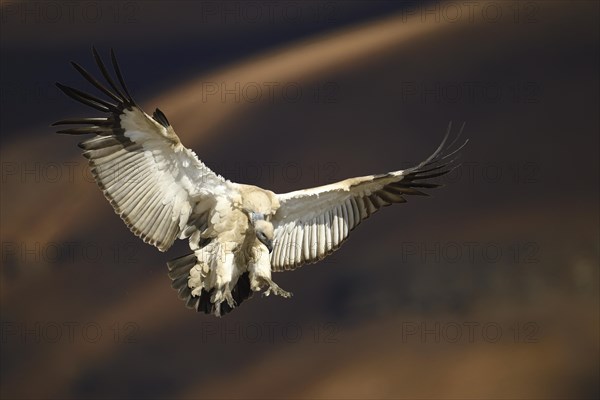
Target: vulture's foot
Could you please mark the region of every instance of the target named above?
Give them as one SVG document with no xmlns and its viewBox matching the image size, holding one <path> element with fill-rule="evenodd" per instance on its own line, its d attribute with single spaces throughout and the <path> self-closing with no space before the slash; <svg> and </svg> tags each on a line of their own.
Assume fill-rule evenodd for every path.
<svg viewBox="0 0 600 400">
<path fill-rule="evenodd" d="M 215 305 L 216 312 L 220 315 L 220 306 L 225 300 L 231 308 L 235 308 L 236 303 L 232 295 L 231 288 L 230 290 L 229 285 L 225 285 L 215 290 L 215 291 L 211 298 L 211 302 Z"/>
<path fill-rule="evenodd" d="M 231 308 L 235 308 L 236 304 L 236 303 L 232 295 L 232 293 L 230 289 L 228 288 L 226 288 L 223 295 L 224 299 L 226 300 L 228 304 Z"/>
<path fill-rule="evenodd" d="M 275 282 L 268 278 L 263 278 L 268 285 L 269 287 L 263 292 L 263 296 L 268 296 L 272 293 L 281 296 L 285 298 L 290 298 L 293 294 L 284 290 L 279 287 Z"/>
</svg>

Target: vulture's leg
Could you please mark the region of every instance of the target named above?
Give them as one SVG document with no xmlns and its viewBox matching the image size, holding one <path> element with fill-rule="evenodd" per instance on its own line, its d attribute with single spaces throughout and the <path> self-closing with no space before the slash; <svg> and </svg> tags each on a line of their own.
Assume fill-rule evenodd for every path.
<svg viewBox="0 0 600 400">
<path fill-rule="evenodd" d="M 265 297 L 272 293 L 287 298 L 291 297 L 292 294 L 280 288 L 271 278 L 271 266 L 269 253 L 263 245 L 257 245 L 252 249 L 254 261 L 251 261 L 248 266 L 248 271 L 250 275 L 250 282 L 251 290 L 257 292 L 266 287 L 266 291 L 262 293 Z"/>
<path fill-rule="evenodd" d="M 225 300 L 232 309 L 236 305 L 232 295 L 232 290 L 235 286 L 239 276 L 239 272 L 235 266 L 235 256 L 231 251 L 227 251 L 226 246 L 221 245 L 219 249 L 213 254 L 214 259 L 215 271 L 214 292 L 211 297 L 211 301 L 215 306 L 215 314 L 220 317 L 221 302 L 222 304 Z"/>
</svg>

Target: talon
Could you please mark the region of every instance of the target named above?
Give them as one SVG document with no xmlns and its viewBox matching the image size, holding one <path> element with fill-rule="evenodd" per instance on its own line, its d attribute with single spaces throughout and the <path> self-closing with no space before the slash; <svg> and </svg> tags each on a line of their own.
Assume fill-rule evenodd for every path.
<svg viewBox="0 0 600 400">
<path fill-rule="evenodd" d="M 269 281 L 269 288 L 263 293 L 267 296 L 271 294 L 271 292 L 276 295 L 286 298 L 290 298 L 292 294 L 280 288 L 278 285 L 271 281 L 270 283 Z"/>
<path fill-rule="evenodd" d="M 221 317 L 221 305 L 222 301 L 217 301 L 219 302 L 214 303 L 214 315 L 218 317 Z"/>
<path fill-rule="evenodd" d="M 236 303 L 233 297 L 232 296 L 231 292 L 226 292 L 224 296 L 228 304 L 231 308 L 235 308 L 236 304 Z"/>
<path fill-rule="evenodd" d="M 222 293 L 220 290 L 218 290 L 212 295 L 211 300 L 211 302 L 214 304 L 221 303 L 223 298 Z"/>
<path fill-rule="evenodd" d="M 289 298 L 293 295 L 292 294 L 291 292 L 288 292 L 280 288 L 277 289 L 279 290 L 275 293 L 285 298 Z"/>
</svg>

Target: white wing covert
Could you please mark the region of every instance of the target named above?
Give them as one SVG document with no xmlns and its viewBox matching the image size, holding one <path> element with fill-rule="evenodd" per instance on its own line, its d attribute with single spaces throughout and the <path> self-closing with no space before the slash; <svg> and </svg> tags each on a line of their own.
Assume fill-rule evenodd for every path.
<svg viewBox="0 0 600 400">
<path fill-rule="evenodd" d="M 281 205 L 272 221 L 275 228 L 274 239 L 274 248 L 270 258 L 273 271 L 292 270 L 304 264 L 317 262 L 333 252 L 345 241 L 351 231 L 364 220 L 380 209 L 393 203 L 406 203 L 405 195 L 428 195 L 416 188 L 428 189 L 443 186 L 426 180 L 447 174 L 453 169 L 456 158 L 452 158 L 468 141 L 454 148 L 463 128 L 449 146 L 445 146 L 451 129 L 451 124 L 442 142 L 435 152 L 423 162 L 413 168 L 383 174 L 352 178 L 329 185 L 277 195 Z"/>
<path fill-rule="evenodd" d="M 161 251 L 167 251 L 177 237 L 187 237 L 195 230 L 205 228 L 208 211 L 214 204 L 216 194 L 227 190 L 226 180 L 213 172 L 200 161 L 194 152 L 184 147 L 163 113 L 157 108 L 152 117 L 137 106 L 126 88 L 113 51 L 111 50 L 112 65 L 120 85 L 120 90 L 115 83 L 95 49 L 93 49 L 94 57 L 103 76 L 113 90 L 112 92 L 75 62 L 71 63 L 85 79 L 112 100 L 108 101 L 73 88 L 57 83 L 58 87 L 68 96 L 110 116 L 99 118 L 77 118 L 59 121 L 52 125 L 89 125 L 57 131 L 66 134 L 91 134 L 95 136 L 80 143 L 84 156 L 88 159 L 92 174 L 107 199 L 132 232 Z"/>
</svg>

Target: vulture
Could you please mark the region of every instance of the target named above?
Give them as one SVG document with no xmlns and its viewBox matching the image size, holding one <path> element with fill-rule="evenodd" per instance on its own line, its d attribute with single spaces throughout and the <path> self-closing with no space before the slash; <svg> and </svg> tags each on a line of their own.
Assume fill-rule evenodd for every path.
<svg viewBox="0 0 600 400">
<path fill-rule="evenodd" d="M 421 163 L 411 168 L 380 174 L 352 178 L 323 186 L 280 194 L 256 186 L 231 182 L 208 168 L 194 152 L 183 145 L 165 115 L 157 108 L 151 116 L 144 112 L 134 101 L 127 88 L 113 50 L 110 54 L 112 72 L 93 47 L 93 56 L 104 81 L 100 81 L 78 64 L 72 61 L 73 66 L 103 97 L 97 96 L 56 82 L 57 87 L 68 96 L 100 112 L 102 116 L 61 120 L 52 125 L 62 125 L 58 133 L 74 135 L 93 135 L 79 143 L 97 184 L 116 212 L 135 235 L 164 252 L 171 247 L 176 239 L 188 239 L 191 253 L 168 262 L 168 274 L 180 297 L 189 308 L 218 316 L 225 315 L 257 292 L 290 298 L 291 293 L 280 288 L 272 279 L 272 272 L 293 270 L 305 264 L 317 262 L 337 250 L 360 223 L 385 206 L 405 202 L 410 195 L 427 195 L 422 191 L 442 186 L 430 180 L 446 174 L 456 167 L 456 156 L 468 141 L 458 142 L 464 124 L 454 139 L 449 142 L 451 123 L 439 147 Z"/>
</svg>

